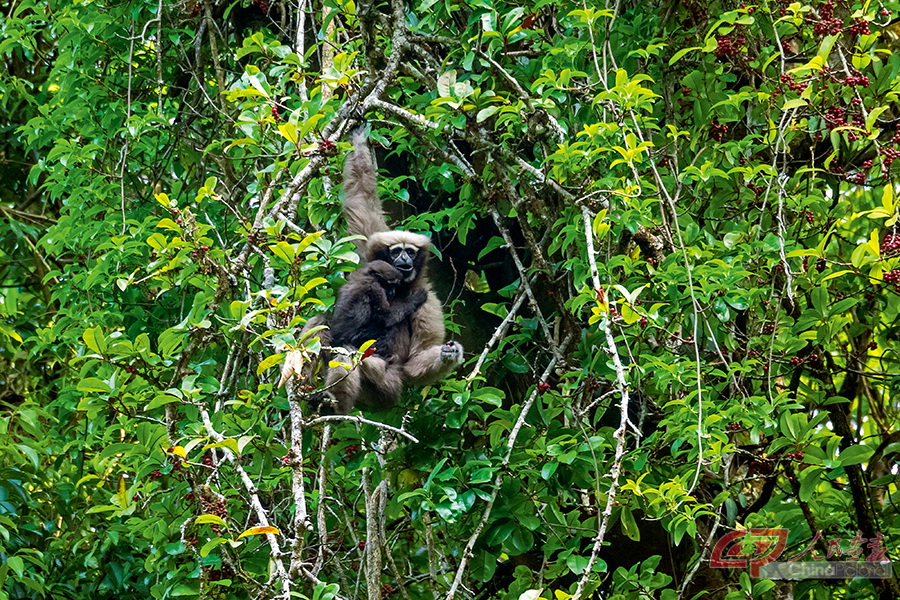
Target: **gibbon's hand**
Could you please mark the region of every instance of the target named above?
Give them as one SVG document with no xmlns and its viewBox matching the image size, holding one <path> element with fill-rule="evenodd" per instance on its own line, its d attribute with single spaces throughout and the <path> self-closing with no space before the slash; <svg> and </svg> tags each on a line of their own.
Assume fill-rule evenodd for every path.
<svg viewBox="0 0 900 600">
<path fill-rule="evenodd" d="M 463 348 L 459 342 L 453 341 L 449 341 L 442 345 L 440 357 L 442 362 L 447 363 L 452 363 L 461 364 L 463 361 Z"/>
</svg>

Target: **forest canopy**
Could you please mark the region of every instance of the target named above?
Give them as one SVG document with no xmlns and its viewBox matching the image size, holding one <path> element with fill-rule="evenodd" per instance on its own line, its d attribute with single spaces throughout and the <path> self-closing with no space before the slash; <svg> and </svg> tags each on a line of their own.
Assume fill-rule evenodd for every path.
<svg viewBox="0 0 900 600">
<path fill-rule="evenodd" d="M 13 0 L 0 7 L 0 499 L 0 599 L 514 599 L 900 599 L 897 566 L 893 578 L 769 579 L 751 564 L 762 560 L 849 561 L 870 566 L 900 560 L 900 239 L 895 161 L 900 155 L 900 2 L 825 2 L 453 0 L 158 0 Z M 308 319 L 327 312 L 359 258 L 341 212 L 341 168 L 351 148 L 345 134 L 363 123 L 379 167 L 379 194 L 394 225 L 432 238 L 431 279 L 443 303 L 448 335 L 465 346 L 465 365 L 434 385 L 408 388 L 396 408 L 326 418 L 315 411 L 317 338 L 300 333 Z"/>
</svg>

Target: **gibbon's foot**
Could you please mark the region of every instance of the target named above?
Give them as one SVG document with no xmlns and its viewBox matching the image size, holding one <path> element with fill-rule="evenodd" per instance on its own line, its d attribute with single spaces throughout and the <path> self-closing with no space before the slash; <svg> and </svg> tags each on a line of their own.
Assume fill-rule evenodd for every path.
<svg viewBox="0 0 900 600">
<path fill-rule="evenodd" d="M 463 348 L 459 342 L 453 341 L 449 341 L 442 345 L 440 356 L 442 362 L 447 363 L 454 363 L 459 366 L 463 361 Z"/>
<path fill-rule="evenodd" d="M 330 392 L 325 391 L 321 392 L 316 392 L 309 397 L 308 403 L 311 410 L 321 415 L 332 415 L 337 414 L 336 410 L 337 404 L 337 398 Z"/>
</svg>

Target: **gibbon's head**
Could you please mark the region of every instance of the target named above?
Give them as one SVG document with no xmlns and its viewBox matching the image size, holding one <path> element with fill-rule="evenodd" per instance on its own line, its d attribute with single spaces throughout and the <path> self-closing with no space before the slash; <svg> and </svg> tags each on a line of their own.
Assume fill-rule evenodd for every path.
<svg viewBox="0 0 900 600">
<path fill-rule="evenodd" d="M 430 245 L 430 239 L 426 236 L 398 230 L 392 230 L 370 234 L 367 245 L 367 262 L 379 260 L 385 261 L 398 270 L 404 283 L 410 283 L 417 279 L 423 272 L 427 261 Z"/>
</svg>

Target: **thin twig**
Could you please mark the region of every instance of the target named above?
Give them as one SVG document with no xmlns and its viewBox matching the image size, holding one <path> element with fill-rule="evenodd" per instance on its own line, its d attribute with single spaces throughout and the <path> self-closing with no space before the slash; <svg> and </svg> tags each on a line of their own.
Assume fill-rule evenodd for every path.
<svg viewBox="0 0 900 600">
<path fill-rule="evenodd" d="M 613 464 L 610 470 L 610 486 L 607 499 L 587 567 L 579 581 L 573 598 L 580 598 L 585 586 L 592 575 L 592 571 L 602 547 L 614 504 L 625 452 L 626 434 L 629 423 L 628 415 L 629 399 L 628 385 L 625 376 L 625 369 L 621 362 L 608 317 L 604 316 L 601 322 L 607 344 L 607 350 L 612 360 L 621 397 L 620 406 L 620 424 L 614 435 L 616 445 Z M 594 290 L 602 290 L 594 252 L 592 225 L 589 210 L 582 206 L 582 214 L 584 223 L 587 248 L 587 254 Z"/>
<path fill-rule="evenodd" d="M 544 317 L 533 291 L 529 283 L 528 274 L 519 256 L 513 243 L 509 232 L 503 224 L 500 215 L 496 208 L 492 207 L 491 212 L 492 217 L 505 242 L 505 244 L 518 270 L 522 285 L 529 300 L 529 304 L 544 331 L 546 339 L 554 356 L 558 361 L 562 362 L 562 355 L 559 348 L 553 343 L 554 337 L 548 323 Z"/>
<path fill-rule="evenodd" d="M 380 429 L 387 430 L 405 437 L 414 443 L 419 443 L 418 439 L 404 430 L 382 423 L 374 421 L 355 415 L 327 415 L 317 417 L 307 423 L 311 425 L 317 424 L 322 422 L 337 421 L 350 421 L 374 426 Z"/>
<path fill-rule="evenodd" d="M 465 379 L 470 383 L 479 375 L 480 370 L 492 349 L 506 334 L 506 332 L 527 297 L 526 293 L 522 292 L 518 296 L 516 300 L 509 309 L 508 313 L 485 346 L 475 366 L 470 374 Z"/>
</svg>

